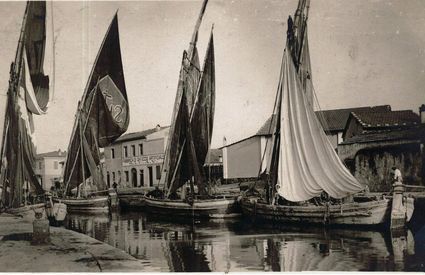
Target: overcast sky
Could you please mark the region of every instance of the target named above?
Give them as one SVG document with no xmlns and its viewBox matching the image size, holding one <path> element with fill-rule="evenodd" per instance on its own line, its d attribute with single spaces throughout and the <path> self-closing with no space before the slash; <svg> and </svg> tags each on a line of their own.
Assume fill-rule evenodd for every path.
<svg viewBox="0 0 425 275">
<path fill-rule="evenodd" d="M 130 121 L 129 132 L 153 128 L 156 124 L 169 125 L 173 108 L 182 53 L 188 46 L 201 5 L 201 1 L 136 1 L 132 2 L 53 2 L 53 13 L 56 42 L 56 70 L 55 97 L 47 115 L 36 118 L 37 149 L 39 153 L 59 149 L 67 150 L 77 104 L 81 97 L 93 62 L 105 33 L 114 13 L 118 9 L 121 48 L 130 108 Z M 309 19 L 309 39 L 314 85 L 321 109 L 329 109 L 390 104 L 394 110 L 411 109 L 417 112 L 420 105 L 425 102 L 425 1 L 419 0 L 312 0 Z M 216 104 L 213 139 L 213 147 L 221 147 L 223 135 L 229 143 L 254 134 L 272 112 L 282 54 L 286 38 L 286 22 L 288 15 L 293 14 L 299 0 L 210 0 L 201 26 L 198 45 L 202 62 L 211 26 L 214 22 L 216 70 Z M 10 62 L 14 59 L 25 2 L 0 2 L 0 71 L 0 122 L 2 128 Z"/>
</svg>

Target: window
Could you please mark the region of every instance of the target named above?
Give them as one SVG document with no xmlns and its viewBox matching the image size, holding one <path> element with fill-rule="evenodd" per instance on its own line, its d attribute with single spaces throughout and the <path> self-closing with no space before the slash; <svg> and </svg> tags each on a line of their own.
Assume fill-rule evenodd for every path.
<svg viewBox="0 0 425 275">
<path fill-rule="evenodd" d="M 115 172 L 112 172 L 112 179 L 115 184 L 116 179 L 115 174 Z"/>
<path fill-rule="evenodd" d="M 115 151 L 113 147 L 111 150 L 111 158 L 114 159 L 115 157 Z"/>
<path fill-rule="evenodd" d="M 129 182 L 129 171 L 125 171 L 125 178 L 126 182 Z"/>
<path fill-rule="evenodd" d="M 41 161 L 37 164 L 39 164 L 39 168 L 41 171 L 42 167 L 42 162 Z"/>
<path fill-rule="evenodd" d="M 127 158 L 128 157 L 128 153 L 127 146 L 124 146 L 124 157 Z"/>
<path fill-rule="evenodd" d="M 110 181 L 110 174 L 108 170 L 107 175 L 107 182 L 108 188 L 111 186 Z"/>
<path fill-rule="evenodd" d="M 58 161 L 54 161 L 54 169 L 57 170 L 58 168 Z"/>
<path fill-rule="evenodd" d="M 136 149 L 135 145 L 131 145 L 132 151 L 132 156 L 136 156 Z"/>
<path fill-rule="evenodd" d="M 140 155 L 143 155 L 143 144 L 139 144 L 139 151 Z"/>
<path fill-rule="evenodd" d="M 156 179 L 159 180 L 161 176 L 161 169 L 159 165 L 157 166 L 156 167 Z"/>
</svg>

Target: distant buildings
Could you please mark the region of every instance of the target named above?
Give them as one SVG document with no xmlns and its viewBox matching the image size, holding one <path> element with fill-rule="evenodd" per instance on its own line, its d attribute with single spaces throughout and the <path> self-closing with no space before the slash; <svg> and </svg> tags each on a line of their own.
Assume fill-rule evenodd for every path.
<svg viewBox="0 0 425 275">
<path fill-rule="evenodd" d="M 40 183 L 44 190 L 50 190 L 52 186 L 55 186 L 55 182 L 59 182 L 62 181 L 63 166 L 66 158 L 66 151 L 61 151 L 60 149 L 57 151 L 55 151 L 39 154 L 36 157 L 36 164 L 35 171 L 36 175 L 39 179 Z"/>
<path fill-rule="evenodd" d="M 103 169 L 106 183 L 110 188 L 116 183 L 118 188 L 131 187 L 151 187 L 158 184 L 161 175 L 164 158 L 164 154 L 167 144 L 169 127 L 162 127 L 158 125 L 155 128 L 133 133 L 126 134 L 117 139 L 112 145 L 105 148 L 104 153 L 105 160 Z"/>
<path fill-rule="evenodd" d="M 277 118 L 271 116 L 254 135 L 231 144 L 222 146 L 223 154 L 223 174 L 225 179 L 239 179 L 254 178 L 258 176 L 260 172 L 264 171 L 266 168 L 271 148 L 272 136 Z M 365 107 L 316 111 L 317 117 L 321 122 L 328 137 L 335 149 L 337 148 L 337 145 L 343 141 L 343 133 L 348 119 L 351 112 L 356 111 L 380 111 L 391 110 L 390 105 L 381 105 L 383 106 Z M 268 151 L 265 155 L 264 153 L 267 145 Z"/>
<path fill-rule="evenodd" d="M 366 107 L 319 111 L 315 113 L 321 122 L 328 137 L 341 158 L 358 180 L 368 185 L 372 191 L 376 190 L 383 191 L 388 190 L 392 182 L 389 178 L 391 166 L 396 166 L 401 170 L 406 182 L 414 184 L 424 184 L 425 174 L 424 146 L 425 132 L 425 104 L 420 107 L 420 116 L 410 110 L 400 111 L 392 111 L 389 105 Z M 226 144 L 222 147 L 223 153 L 223 177 L 228 180 L 242 180 L 256 177 L 266 169 L 271 147 L 272 135 L 275 125 L 271 125 L 272 117 L 270 117 L 258 131 L 252 136 L 231 144 Z M 268 153 L 263 154 L 267 146 Z"/>
</svg>

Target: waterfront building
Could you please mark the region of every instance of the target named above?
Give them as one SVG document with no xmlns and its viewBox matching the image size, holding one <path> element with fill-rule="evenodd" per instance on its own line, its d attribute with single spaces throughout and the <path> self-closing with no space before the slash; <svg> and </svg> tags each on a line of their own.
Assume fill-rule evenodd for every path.
<svg viewBox="0 0 425 275">
<path fill-rule="evenodd" d="M 65 162 L 66 158 L 66 151 L 62 151 L 60 150 L 45 153 L 37 154 L 36 157 L 36 161 L 35 172 L 43 189 L 48 191 L 51 190 L 51 187 L 58 183 L 62 181 L 63 171 L 63 166 Z"/>
<path fill-rule="evenodd" d="M 345 140 L 338 145 L 338 152 L 339 156 L 358 180 L 364 183 L 368 183 L 370 191 L 387 191 L 391 190 L 392 179 L 390 171 L 393 166 L 397 167 L 402 173 L 404 183 L 416 185 L 425 185 L 425 162 L 424 155 L 425 133 L 425 104 L 420 107 L 420 115 L 408 110 L 385 112 L 352 112 L 349 117 L 343 135 Z"/>
<path fill-rule="evenodd" d="M 266 168 L 271 149 L 272 133 L 275 126 L 276 120 L 271 116 L 254 135 L 233 143 L 229 144 L 224 143 L 222 148 L 223 152 L 223 175 L 224 179 L 243 180 L 252 179 L 258 176 L 260 171 L 263 172 Z M 379 105 L 381 106 L 351 108 L 316 111 L 316 115 L 321 122 L 328 137 L 332 145 L 337 149 L 337 145 L 343 141 L 343 133 L 348 119 L 351 112 L 361 111 L 380 112 L 391 112 L 391 105 Z M 267 146 L 267 154 L 264 153 Z"/>
<path fill-rule="evenodd" d="M 165 127 L 158 125 L 154 128 L 134 133 L 128 133 L 122 136 L 109 146 L 104 148 L 104 173 L 105 181 L 108 187 L 113 187 L 115 183 L 118 188 L 135 187 L 152 187 L 158 185 L 161 174 L 165 150 L 167 145 L 169 126 Z"/>
</svg>

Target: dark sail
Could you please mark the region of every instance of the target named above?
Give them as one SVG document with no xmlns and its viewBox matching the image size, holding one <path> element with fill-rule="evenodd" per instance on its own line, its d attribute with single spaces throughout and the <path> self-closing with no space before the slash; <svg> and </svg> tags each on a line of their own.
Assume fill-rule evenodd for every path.
<svg viewBox="0 0 425 275">
<path fill-rule="evenodd" d="M 175 161 L 175 167 L 170 167 L 174 173 L 170 178 L 168 195 L 173 192 L 185 183 L 193 178 L 198 187 L 199 193 L 205 194 L 206 190 L 202 168 L 205 162 L 206 156 L 210 145 L 213 127 L 213 123 L 215 103 L 215 69 L 214 50 L 213 35 L 211 31 L 211 34 L 203 67 L 203 71 L 199 80 L 199 84 L 193 106 L 190 112 L 189 127 L 188 131 L 185 131 L 184 136 L 180 135 L 179 140 L 181 145 L 177 147 L 179 150 L 178 155 L 174 147 L 169 153 Z M 190 86 L 186 81 L 182 81 L 182 86 L 185 87 L 183 95 L 190 94 L 185 91 L 190 90 Z M 184 112 L 184 105 L 179 105 L 179 112 Z M 176 125 L 184 122 L 176 120 Z M 190 110 L 190 105 L 188 104 L 188 110 Z M 183 127 L 179 125 L 179 130 Z M 179 133 L 184 133 L 181 129 Z"/>
<path fill-rule="evenodd" d="M 99 149 L 109 145 L 127 130 L 129 122 L 129 112 L 120 47 L 117 15 L 116 14 L 110 25 L 95 62 L 86 87 L 83 97 L 82 102 L 80 102 L 68 151 L 68 155 L 64 171 L 64 181 L 67 185 L 67 193 L 90 177 L 100 190 L 106 188 L 99 166 L 100 162 Z"/>
<path fill-rule="evenodd" d="M 168 142 L 164 162 L 163 172 L 161 176 L 160 182 L 168 191 L 169 195 L 171 190 L 175 190 L 181 186 L 193 176 L 200 175 L 201 170 L 198 166 L 192 167 L 191 162 L 197 163 L 195 149 L 192 142 L 188 142 L 190 146 L 186 146 L 187 140 L 189 134 L 186 128 L 189 128 L 185 124 L 190 125 L 190 115 L 192 112 L 194 102 L 195 102 L 201 76 L 198 53 L 196 47 L 198 32 L 208 0 L 204 0 L 192 37 L 191 43 L 187 52 L 185 51 L 183 55 L 182 65 L 180 71 L 178 87 L 172 116 Z M 185 111 L 182 105 L 184 101 L 187 103 L 188 113 L 187 122 L 184 122 L 185 117 L 184 113 Z M 200 177 L 197 181 L 201 181 Z"/>
<path fill-rule="evenodd" d="M 206 54 L 201 78 L 196 100 L 191 117 L 191 127 L 196 154 L 198 168 L 202 169 L 205 162 L 208 151 L 210 147 L 213 130 L 215 103 L 215 69 L 214 48 L 213 33 L 212 30 Z"/>
<path fill-rule="evenodd" d="M 8 207 L 20 207 L 24 202 L 23 193 L 25 186 L 31 186 L 38 194 L 42 194 L 44 191 L 37 178 L 34 171 L 35 154 L 33 114 L 44 114 L 49 100 L 49 78 L 43 74 L 45 38 L 46 2 L 27 2 L 22 26 L 14 63 L 12 63 L 7 96 L 7 105 L 4 123 L 1 156 L 1 181 L 3 188 L 2 202 Z"/>
</svg>

